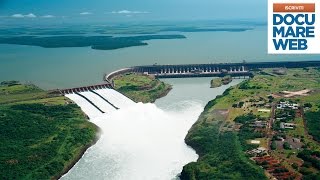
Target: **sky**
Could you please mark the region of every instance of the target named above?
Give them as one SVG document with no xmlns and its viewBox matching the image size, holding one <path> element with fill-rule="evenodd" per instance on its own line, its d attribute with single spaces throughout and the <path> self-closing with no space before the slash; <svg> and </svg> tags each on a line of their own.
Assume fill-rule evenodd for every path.
<svg viewBox="0 0 320 180">
<path fill-rule="evenodd" d="M 237 19 L 252 19 L 265 21 L 267 16 L 267 0 L 182 0 L 0 0 L 0 17 L 8 21 L 90 21 L 94 22 L 99 21 L 153 21 L 162 20 L 166 21 L 189 20 L 215 20 L 228 19 L 232 20 Z"/>
</svg>

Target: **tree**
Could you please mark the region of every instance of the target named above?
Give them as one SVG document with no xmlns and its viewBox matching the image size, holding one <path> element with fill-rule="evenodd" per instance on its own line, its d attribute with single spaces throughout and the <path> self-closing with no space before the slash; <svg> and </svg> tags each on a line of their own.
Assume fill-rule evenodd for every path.
<svg viewBox="0 0 320 180">
<path fill-rule="evenodd" d="M 274 141 L 272 141 L 271 146 L 271 150 L 276 150 L 277 148 L 276 142 Z"/>
<path fill-rule="evenodd" d="M 312 108 L 312 104 L 310 103 L 306 103 L 305 105 L 304 103 L 304 108 Z"/>
<path fill-rule="evenodd" d="M 284 142 L 283 147 L 284 149 L 289 150 L 291 149 L 291 147 L 289 143 L 288 142 Z"/>
</svg>

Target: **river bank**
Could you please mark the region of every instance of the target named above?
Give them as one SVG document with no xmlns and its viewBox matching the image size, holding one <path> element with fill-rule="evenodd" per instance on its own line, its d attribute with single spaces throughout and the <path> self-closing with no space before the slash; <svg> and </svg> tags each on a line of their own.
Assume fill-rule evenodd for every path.
<svg viewBox="0 0 320 180">
<path fill-rule="evenodd" d="M 264 69 L 260 72 L 256 72 L 255 77 L 230 88 L 223 93 L 224 94 L 209 102 L 200 116 L 197 122 L 193 125 L 185 139 L 186 143 L 196 150 L 200 157 L 197 162 L 190 163 L 184 167 L 180 177 L 182 180 L 197 179 L 263 179 L 276 177 L 281 179 L 283 176 L 293 178 L 319 178 L 319 167 L 317 166 L 319 153 L 319 144 L 307 135 L 307 131 L 308 123 L 304 124 L 306 122 L 312 123 L 317 122 L 315 116 L 319 111 L 319 80 L 320 76 L 318 68 L 304 68 L 302 69 L 287 69 L 286 74 L 280 75 L 274 74 L 272 69 Z M 273 109 L 281 102 L 286 102 L 297 103 L 300 108 L 293 111 L 289 109 L 285 110 Z M 282 129 L 280 123 L 286 123 L 293 124 L 294 128 L 288 129 Z M 263 162 L 263 158 L 272 160 L 277 163 L 274 167 L 269 161 Z M 314 132 L 320 131 L 318 127 L 312 126 Z M 261 153 L 255 153 L 258 148 L 262 149 Z M 300 91 L 309 93 L 301 95 Z M 307 116 L 300 115 L 305 111 Z M 262 168 L 267 169 L 264 172 Z M 273 170 L 269 170 L 270 166 Z M 275 119 L 274 124 L 272 119 Z"/>
<path fill-rule="evenodd" d="M 61 173 L 54 177 L 54 179 L 59 179 L 69 172 L 83 156 L 89 148 L 90 148 L 97 143 L 101 136 L 102 131 L 101 130 L 98 126 L 97 128 L 96 137 L 93 141 L 86 145 L 82 148 L 80 150 L 79 154 L 75 157 L 74 158 L 64 169 Z"/>
<path fill-rule="evenodd" d="M 81 157 L 84 152 L 93 144 L 97 141 L 97 133 L 99 128 L 87 120 L 86 117 L 79 107 L 71 103 L 71 101 L 59 95 L 41 89 L 31 84 L 22 84 L 12 81 L 3 83 L 0 85 L 0 123 L 4 127 L 1 133 L 1 148 L 2 156 L 0 156 L 1 165 L 1 179 L 29 178 L 32 179 L 57 179 L 69 170 Z"/>
</svg>

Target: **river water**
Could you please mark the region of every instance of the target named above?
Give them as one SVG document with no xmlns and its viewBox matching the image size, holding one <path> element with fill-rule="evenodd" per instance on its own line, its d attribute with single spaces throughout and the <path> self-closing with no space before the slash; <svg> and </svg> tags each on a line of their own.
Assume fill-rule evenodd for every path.
<svg viewBox="0 0 320 180">
<path fill-rule="evenodd" d="M 242 62 L 242 60 L 253 61 L 272 61 L 295 60 L 315 60 L 320 58 L 316 55 L 288 55 L 284 56 L 276 55 L 267 55 L 267 34 L 266 27 L 259 27 L 253 30 L 242 32 L 207 32 L 185 33 L 176 33 L 185 35 L 188 39 L 166 40 L 154 40 L 148 41 L 148 46 L 133 47 L 109 51 L 97 50 L 93 50 L 88 47 L 78 48 L 61 48 L 49 49 L 38 47 L 14 45 L 0 45 L 0 81 L 7 80 L 13 80 L 30 81 L 46 89 L 64 88 L 95 84 L 101 82 L 104 73 L 109 73 L 115 70 L 126 67 L 136 65 L 157 64 L 182 64 L 195 63 L 228 62 Z"/>
<path fill-rule="evenodd" d="M 89 104 L 83 101 L 79 101 L 79 97 L 67 96 L 76 102 L 90 117 L 92 122 L 96 124 L 102 129 L 103 133 L 97 144 L 92 147 L 86 152 L 81 160 L 62 178 L 63 180 L 88 179 L 129 180 L 157 179 L 162 180 L 176 179 L 185 164 L 197 160 L 198 156 L 195 152 L 185 144 L 184 139 L 189 129 L 195 122 L 208 101 L 223 93 L 225 89 L 240 82 L 240 80 L 234 80 L 231 84 L 213 89 L 209 88 L 211 78 L 194 78 L 190 79 L 171 79 L 163 80 L 173 85 L 173 90 L 165 97 L 157 100 L 155 104 L 150 104 L 134 103 L 124 97 L 119 97 L 109 101 L 115 105 L 120 107 L 120 110 L 109 111 L 105 116 L 96 110 L 88 108 Z M 96 100 L 94 102 L 102 109 L 108 110 L 102 106 L 107 104 Z M 91 100 L 93 100 L 93 94 L 81 93 Z M 103 93 L 104 97 L 110 99 L 110 93 Z"/>
</svg>

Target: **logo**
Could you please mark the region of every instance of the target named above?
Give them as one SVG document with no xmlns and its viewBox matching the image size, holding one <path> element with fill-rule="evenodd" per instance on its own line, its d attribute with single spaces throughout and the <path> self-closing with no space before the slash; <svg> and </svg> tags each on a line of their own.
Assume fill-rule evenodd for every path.
<svg viewBox="0 0 320 180">
<path fill-rule="evenodd" d="M 320 54 L 320 0 L 300 0 L 296 1 L 292 0 L 268 0 L 268 54 Z"/>
</svg>

